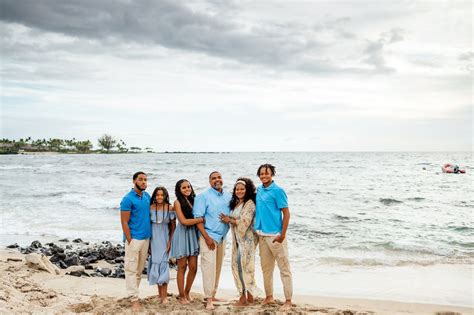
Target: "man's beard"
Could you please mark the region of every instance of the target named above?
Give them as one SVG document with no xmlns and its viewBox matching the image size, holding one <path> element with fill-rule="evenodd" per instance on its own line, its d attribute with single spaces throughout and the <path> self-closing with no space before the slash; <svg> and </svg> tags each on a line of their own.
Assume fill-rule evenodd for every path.
<svg viewBox="0 0 474 315">
<path fill-rule="evenodd" d="M 143 191 L 147 189 L 145 188 L 143 188 L 139 187 L 136 183 L 135 185 L 136 189 L 141 190 L 139 191 Z"/>
</svg>

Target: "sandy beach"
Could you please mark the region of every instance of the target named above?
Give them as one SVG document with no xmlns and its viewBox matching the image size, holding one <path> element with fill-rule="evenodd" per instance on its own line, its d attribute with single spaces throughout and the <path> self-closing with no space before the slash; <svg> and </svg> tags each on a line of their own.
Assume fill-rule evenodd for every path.
<svg viewBox="0 0 474 315">
<path fill-rule="evenodd" d="M 0 271 L 2 278 L 0 289 L 0 313 L 4 314 L 15 313 L 131 313 L 129 309 L 129 302 L 126 298 L 124 279 L 78 277 L 66 275 L 63 269 L 60 274 L 56 275 L 30 267 L 25 262 L 25 256 L 15 249 L 2 249 L 0 253 Z M 463 307 L 429 304 L 405 303 L 391 301 L 341 298 L 313 296 L 295 296 L 293 313 L 302 314 L 312 313 L 317 314 L 473 314 L 471 309 Z M 173 274 L 169 289 L 170 301 L 167 305 L 159 304 L 156 298 L 156 288 L 148 285 L 145 278 L 141 283 L 140 294 L 143 304 L 143 312 L 161 314 L 206 314 L 200 288 L 195 286 L 192 296 L 194 300 L 191 304 L 185 306 L 178 303 L 176 299 L 176 285 Z M 227 300 L 218 304 L 215 314 L 239 313 L 250 314 L 278 314 L 279 304 L 263 307 L 258 302 L 245 308 L 236 308 L 232 306 L 237 297 L 234 291 L 228 290 L 220 290 L 218 296 Z M 107 266 L 107 262 L 99 261 L 96 266 Z M 276 297 L 280 302 L 282 297 L 277 295 Z"/>
</svg>

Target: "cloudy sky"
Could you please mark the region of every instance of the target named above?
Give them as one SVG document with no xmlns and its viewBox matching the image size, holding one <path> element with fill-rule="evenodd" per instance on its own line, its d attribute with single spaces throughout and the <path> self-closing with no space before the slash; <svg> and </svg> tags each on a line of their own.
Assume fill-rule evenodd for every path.
<svg viewBox="0 0 474 315">
<path fill-rule="evenodd" d="M 138 1 L 126 0 L 44 1 L 0 0 L 1 76 L 1 138 L 18 139 L 22 137 L 45 138 L 53 137 L 95 140 L 105 132 L 122 139 L 130 146 L 149 146 L 159 151 L 330 151 L 471 150 L 473 137 L 472 88 L 473 61 L 472 30 L 473 7 L 470 1 L 225 1 Z"/>
</svg>

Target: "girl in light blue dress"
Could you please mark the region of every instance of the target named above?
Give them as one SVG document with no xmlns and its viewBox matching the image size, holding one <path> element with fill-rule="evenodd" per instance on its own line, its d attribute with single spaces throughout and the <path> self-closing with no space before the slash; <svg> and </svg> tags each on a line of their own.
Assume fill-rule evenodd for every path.
<svg viewBox="0 0 474 315">
<path fill-rule="evenodd" d="M 192 213 L 192 209 L 195 195 L 194 191 L 189 181 L 182 179 L 176 183 L 175 192 L 177 200 L 174 203 L 174 207 L 178 221 L 177 227 L 172 240 L 171 257 L 176 259 L 178 267 L 177 278 L 177 282 L 179 294 L 179 302 L 182 304 L 189 304 L 192 300 L 190 296 L 191 288 L 197 272 L 197 257 L 199 254 L 199 247 L 196 224 L 204 222 L 204 218 L 199 218 L 195 219 Z M 186 268 L 188 272 L 185 285 L 185 278 Z"/>
<path fill-rule="evenodd" d="M 163 187 L 157 187 L 153 192 L 150 202 L 150 216 L 152 228 L 152 235 L 150 241 L 150 256 L 148 262 L 148 268 L 147 272 L 149 285 L 158 285 L 158 297 L 164 305 L 167 301 L 167 287 L 170 279 L 169 272 L 169 254 L 171 246 L 171 241 L 175 228 L 175 213 L 173 208 L 170 204 L 168 191 Z"/>
</svg>

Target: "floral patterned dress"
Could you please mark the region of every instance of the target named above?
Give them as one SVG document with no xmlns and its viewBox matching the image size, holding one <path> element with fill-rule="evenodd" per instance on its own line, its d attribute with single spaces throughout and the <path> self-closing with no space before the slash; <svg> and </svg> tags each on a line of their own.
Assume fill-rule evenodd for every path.
<svg viewBox="0 0 474 315">
<path fill-rule="evenodd" d="M 236 207 L 235 209 L 231 210 L 230 217 L 231 217 L 237 220 L 237 225 L 231 225 L 231 229 L 233 237 L 232 260 L 232 271 L 235 283 L 240 295 L 247 291 L 254 296 L 256 287 L 255 282 L 255 253 L 258 242 L 258 238 L 253 229 L 255 213 L 255 204 L 252 200 L 248 200 L 245 204 Z"/>
</svg>

